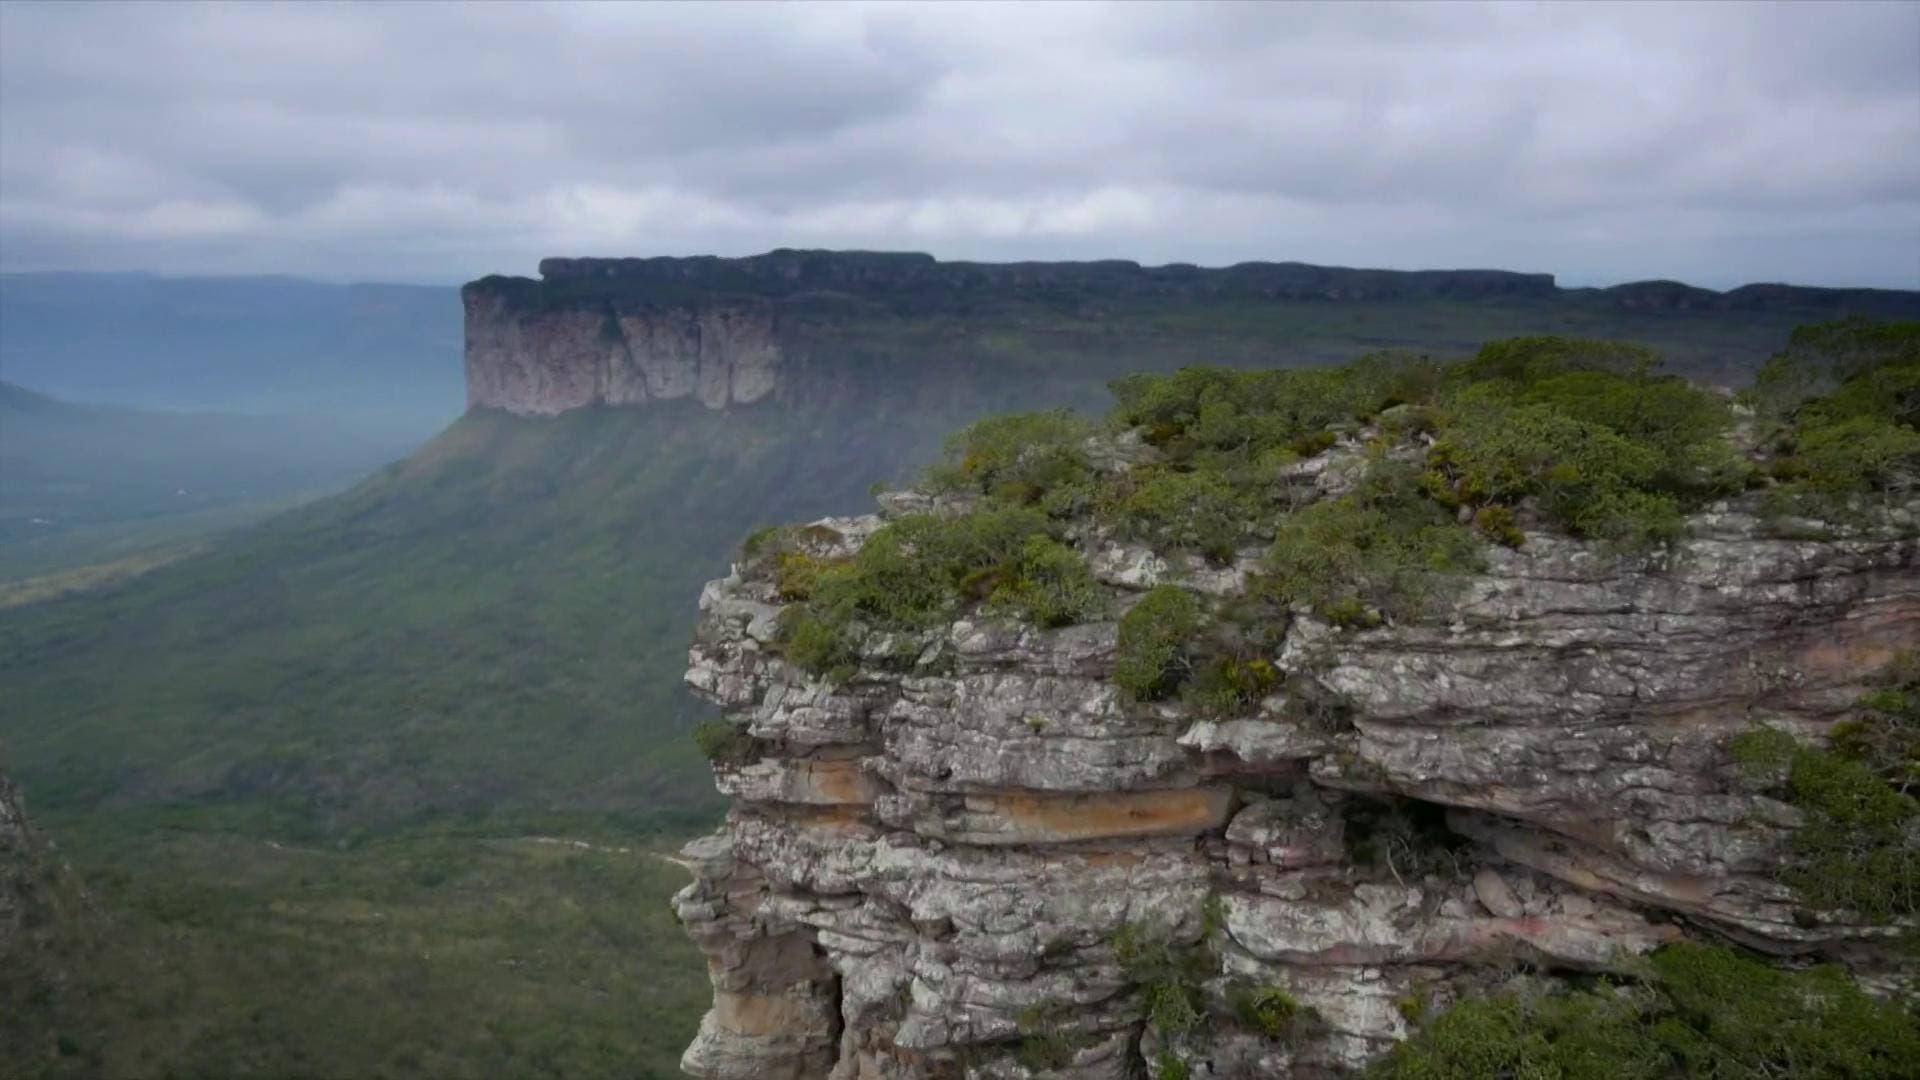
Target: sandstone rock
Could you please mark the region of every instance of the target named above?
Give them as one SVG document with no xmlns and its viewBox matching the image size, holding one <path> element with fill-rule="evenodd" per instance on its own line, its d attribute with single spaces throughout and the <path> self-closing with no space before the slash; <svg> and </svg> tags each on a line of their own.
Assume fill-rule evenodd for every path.
<svg viewBox="0 0 1920 1080">
<path fill-rule="evenodd" d="M 1689 933 L 1856 964 L 1870 986 L 1885 983 L 1887 928 L 1808 918 L 1774 873 L 1801 816 L 1740 778 L 1727 742 L 1759 721 L 1816 738 L 1847 710 L 1873 667 L 1920 640 L 1920 552 L 1909 525 L 1861 529 L 1829 542 L 1777 539 L 1737 499 L 1695 518 L 1691 537 L 1660 558 L 1624 559 L 1563 537 L 1532 533 L 1520 551 L 1499 550 L 1426 618 L 1346 631 L 1298 613 L 1274 657 L 1283 685 L 1247 716 L 1194 716 L 1178 703 L 1135 705 L 1113 688 L 1114 622 L 1047 631 L 976 613 L 922 635 L 871 635 L 860 671 L 832 686 L 782 661 L 771 633 L 781 606 L 766 584 L 734 575 L 707 586 L 687 681 L 766 746 L 762 759 L 715 773 L 736 805 L 720 835 L 686 851 L 697 881 L 679 896 L 680 914 L 710 959 L 716 998 L 686 1064 L 715 1080 L 799 1074 L 842 1078 L 1029 1077 L 1021 1043 L 1045 1039 L 1064 1077 L 1135 1077 L 1164 1049 L 1200 1077 L 1331 1076 L 1358 1068 L 1408 1034 L 1407 1000 L 1444 1006 L 1525 965 L 1542 986 L 1576 972 L 1631 972 L 1635 958 Z M 1155 1034 L 1117 948 L 1122 937 L 1204 952 L 1209 1035 L 1204 1042 Z M 1114 612 L 1158 582 L 1222 594 L 1243 588 L 1253 553 L 1223 569 L 1083 535 Z M 1283 989 L 1314 1021 L 1298 1037 L 1276 1042 L 1239 1024 L 1230 995 L 1249 985 Z M 1357 442 L 1293 468 L 1304 499 L 1342 490 Z M 821 522 L 822 554 L 857 551 L 880 517 Z M 912 491 L 883 497 L 883 514 L 939 512 L 940 500 Z M 1340 720 L 1301 720 L 1316 693 L 1350 706 Z"/>
<path fill-rule="evenodd" d="M 757 402 L 778 391 L 785 361 L 771 306 L 746 299 L 614 312 L 599 306 L 527 306 L 496 292 L 471 287 L 463 292 L 466 314 L 466 363 L 469 407 L 502 409 L 524 415 L 551 415 L 591 405 L 629 405 L 694 397 L 710 409 Z"/>
</svg>

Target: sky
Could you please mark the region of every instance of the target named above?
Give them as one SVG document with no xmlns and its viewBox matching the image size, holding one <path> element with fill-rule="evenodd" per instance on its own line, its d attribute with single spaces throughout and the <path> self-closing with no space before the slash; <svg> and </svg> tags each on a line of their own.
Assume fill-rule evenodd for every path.
<svg viewBox="0 0 1920 1080">
<path fill-rule="evenodd" d="M 286 273 L 331 279 L 454 283 L 491 272 L 531 274 L 543 255 L 749 254 L 777 247 L 853 247 L 986 260 L 1108 258 L 1221 265 L 1257 259 L 1400 268 L 1492 267 L 1556 273 L 1564 285 L 1669 277 L 1718 288 L 1751 281 L 1920 288 L 1920 3 L 995 5 L 880 4 L 346 5 L 27 3 L 0 3 L 0 270 L 144 270 L 171 274 Z"/>
</svg>

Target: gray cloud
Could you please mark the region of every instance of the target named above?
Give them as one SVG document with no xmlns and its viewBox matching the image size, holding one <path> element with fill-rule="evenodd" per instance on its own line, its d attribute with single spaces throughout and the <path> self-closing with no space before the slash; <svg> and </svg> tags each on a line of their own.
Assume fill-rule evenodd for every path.
<svg viewBox="0 0 1920 1080">
<path fill-rule="evenodd" d="M 1605 5 L 618 5 L 590 6 L 29 4 L 0 4 L 0 268 L 148 268 L 171 272 L 291 272 L 345 278 L 454 281 L 491 271 L 528 272 L 542 254 L 750 253 L 776 246 L 864 246 L 979 258 L 1122 257 L 1214 263 L 1260 258 L 1399 267 L 1485 265 L 1556 272 L 1572 283 L 1673 275 L 1713 286 L 1755 280 L 1920 287 L 1920 7 L 1911 4 Z"/>
</svg>

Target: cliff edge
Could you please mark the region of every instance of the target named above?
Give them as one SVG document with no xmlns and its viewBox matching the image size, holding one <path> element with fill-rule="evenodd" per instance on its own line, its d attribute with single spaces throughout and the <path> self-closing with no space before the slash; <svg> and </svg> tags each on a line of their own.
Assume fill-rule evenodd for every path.
<svg viewBox="0 0 1920 1080">
<path fill-rule="evenodd" d="M 1767 460 L 1765 425 L 1671 381 L 1639 382 L 1613 360 L 1533 341 L 1440 371 L 1412 367 L 1317 414 L 1306 401 L 1372 375 L 1186 373 L 1124 385 L 1113 431 L 1085 429 L 1055 414 L 985 423 L 962 436 L 927 486 L 881 496 L 880 513 L 764 532 L 704 594 L 687 683 L 727 715 L 701 734 L 732 810 L 723 829 L 684 851 L 696 877 L 675 908 L 709 959 L 715 1001 L 683 1066 L 713 1078 L 1315 1077 L 1375 1068 L 1457 1004 L 1497 1000 L 1526 1018 L 1544 1001 L 1646 1002 L 1683 961 L 1762 973 L 1828 960 L 1882 996 L 1907 985 L 1920 845 L 1910 802 L 1828 752 L 1920 700 L 1907 652 L 1920 644 L 1920 502 L 1904 484 L 1853 499 L 1846 523 L 1783 513 L 1795 470 Z M 1694 486 L 1653 542 L 1590 510 L 1599 489 L 1559 502 L 1571 465 L 1502 444 L 1540 470 L 1525 489 L 1482 487 L 1482 439 L 1538 424 L 1544 446 L 1601 438 L 1591 392 L 1607 387 L 1701 410 L 1700 437 L 1667 447 L 1684 458 L 1718 446 L 1726 476 L 1624 481 L 1607 499 Z M 1823 768 L 1888 815 L 1871 836 L 1807 794 Z M 1919 1042 L 1896 1012 L 1857 1075 L 1901 1076 Z M 1572 375 L 1583 396 L 1550 410 L 1526 403 Z"/>
</svg>

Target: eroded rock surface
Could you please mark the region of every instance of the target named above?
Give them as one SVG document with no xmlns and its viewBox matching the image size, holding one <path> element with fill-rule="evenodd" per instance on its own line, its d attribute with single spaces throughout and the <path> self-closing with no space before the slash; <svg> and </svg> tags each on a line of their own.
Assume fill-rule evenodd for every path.
<svg viewBox="0 0 1920 1080">
<path fill-rule="evenodd" d="M 463 295 L 466 311 L 466 364 L 469 407 L 496 408 L 523 415 L 551 415 L 593 405 L 630 405 L 691 398 L 712 409 L 760 401 L 778 389 L 783 355 L 770 305 L 748 301 L 693 302 L 619 310 L 603 305 L 527 305 L 501 293 L 470 287 Z"/>
<path fill-rule="evenodd" d="M 1612 971 L 1681 936 L 1731 939 L 1777 952 L 1837 958 L 1872 976 L 1890 930 L 1804 909 L 1776 878 L 1799 812 L 1759 792 L 1730 758 L 1729 739 L 1759 723 L 1817 738 L 1857 699 L 1874 668 L 1920 641 L 1920 564 L 1909 507 L 1883 529 L 1839 540 L 1779 540 L 1739 501 L 1695 518 L 1689 539 L 1658 556 L 1624 558 L 1551 534 L 1502 550 L 1426 618 L 1364 630 L 1339 630 L 1296 610 L 1275 659 L 1285 688 L 1339 696 L 1350 709 L 1340 722 L 1311 722 L 1278 691 L 1251 716 L 1219 717 L 1125 701 L 1112 683 L 1113 622 L 1042 631 L 974 614 L 920 640 L 866 641 L 859 671 L 837 686 L 789 665 L 775 649 L 780 601 L 771 584 L 738 572 L 707 587 L 687 681 L 755 740 L 747 761 L 715 767 L 735 805 L 722 832 L 687 849 L 698 879 L 675 903 L 712 963 L 717 1000 L 684 1064 L 693 1076 L 881 1078 L 1147 1075 L 1164 1052 L 1185 1061 L 1194 1077 L 1323 1076 L 1354 1070 L 1408 1034 L 1409 1015 L 1485 990 L 1522 963 L 1549 973 Z M 1207 1037 L 1166 1040 L 1118 953 L 1127 933 L 1178 946 L 1206 942 Z M 1237 589 L 1240 572 L 1185 568 L 1138 548 L 1080 538 L 1117 611 L 1155 581 L 1183 581 L 1202 593 Z M 1243 986 L 1282 988 L 1313 1019 L 1277 1036 L 1251 1028 L 1232 1003 Z M 822 523 L 851 552 L 881 523 L 878 517 Z M 892 495 L 888 513 L 927 507 L 924 497 Z"/>
</svg>

